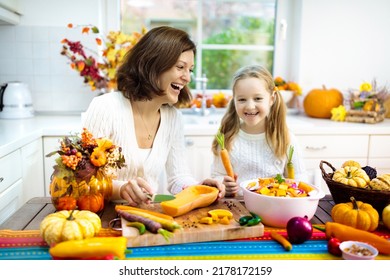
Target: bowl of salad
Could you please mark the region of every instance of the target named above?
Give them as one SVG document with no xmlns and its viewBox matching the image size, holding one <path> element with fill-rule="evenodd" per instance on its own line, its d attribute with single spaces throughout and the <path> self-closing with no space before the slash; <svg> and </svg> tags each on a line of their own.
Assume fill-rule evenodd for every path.
<svg viewBox="0 0 390 280">
<path fill-rule="evenodd" d="M 241 182 L 240 187 L 242 187 L 245 206 L 249 211 L 259 215 L 262 219 L 262 223 L 268 226 L 274 227 L 285 228 L 289 220 L 294 217 L 302 217 L 307 216 L 309 221 L 313 217 L 317 209 L 319 200 L 326 195 L 319 187 L 303 182 L 290 179 L 285 179 L 280 176 L 273 178 L 258 178 Z"/>
</svg>

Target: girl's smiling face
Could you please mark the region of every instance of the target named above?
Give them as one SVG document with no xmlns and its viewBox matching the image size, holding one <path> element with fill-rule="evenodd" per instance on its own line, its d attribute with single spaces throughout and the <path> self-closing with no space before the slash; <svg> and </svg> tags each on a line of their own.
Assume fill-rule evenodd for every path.
<svg viewBox="0 0 390 280">
<path fill-rule="evenodd" d="M 165 103 L 173 104 L 177 102 L 181 89 L 191 81 L 191 73 L 193 72 L 194 64 L 194 54 L 192 50 L 188 50 L 190 51 L 183 52 L 174 66 L 166 72 L 162 73 L 159 79 L 160 84 L 162 89 L 164 89 L 165 93 L 164 99 Z"/>
<path fill-rule="evenodd" d="M 261 133 L 265 132 L 265 120 L 269 113 L 270 109 L 274 102 L 275 94 L 270 94 L 267 88 L 266 82 L 258 78 L 253 77 L 249 77 L 237 81 L 234 87 L 234 100 L 237 113 L 240 118 L 243 122 L 241 128 L 248 133 Z"/>
</svg>

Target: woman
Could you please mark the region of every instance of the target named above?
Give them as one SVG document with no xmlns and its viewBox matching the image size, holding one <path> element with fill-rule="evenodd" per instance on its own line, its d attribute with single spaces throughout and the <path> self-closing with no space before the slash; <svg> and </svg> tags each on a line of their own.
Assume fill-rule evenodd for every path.
<svg viewBox="0 0 390 280">
<path fill-rule="evenodd" d="M 194 60 L 196 52 L 196 46 L 187 33 L 178 29 L 164 26 L 152 29 L 144 35 L 141 39 L 126 55 L 123 63 L 117 73 L 118 92 L 114 92 L 94 98 L 87 111 L 83 125 L 93 134 L 97 137 L 102 136 L 111 138 L 115 144 L 121 146 L 126 160 L 126 167 L 119 170 L 117 180 L 114 181 L 114 188 L 112 200 L 122 199 L 127 200 L 130 205 L 137 205 L 143 202 L 148 202 L 146 194 L 170 192 L 175 195 L 188 185 L 201 184 L 215 186 L 220 190 L 219 197 L 224 197 L 224 184 L 210 178 L 198 183 L 192 176 L 186 163 L 184 140 L 181 113 L 171 105 L 190 102 L 192 96 L 188 87 L 194 66 Z M 166 171 L 166 175 L 168 187 L 158 183 Z"/>
<path fill-rule="evenodd" d="M 220 131 L 225 137 L 225 148 L 229 151 L 230 159 L 233 169 L 236 174 L 235 178 L 227 176 L 219 154 L 220 149 L 217 139 L 213 141 L 212 149 L 214 154 L 214 163 L 211 171 L 212 177 L 222 181 L 226 188 L 226 196 L 233 196 L 239 191 L 239 183 L 243 181 L 263 177 L 274 177 L 278 174 L 286 176 L 287 153 L 290 145 L 294 147 L 292 159 L 295 171 L 295 179 L 307 182 L 307 175 L 299 145 L 295 136 L 289 131 L 286 121 L 286 107 L 279 92 L 275 88 L 274 79 L 267 69 L 258 65 L 249 65 L 238 70 L 233 77 L 233 97 L 221 122 Z"/>
</svg>

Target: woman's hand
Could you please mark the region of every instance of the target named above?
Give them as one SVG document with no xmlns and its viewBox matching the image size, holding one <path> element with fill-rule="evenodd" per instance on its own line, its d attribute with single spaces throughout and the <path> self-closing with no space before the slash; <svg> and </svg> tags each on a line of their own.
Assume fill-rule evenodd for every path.
<svg viewBox="0 0 390 280">
<path fill-rule="evenodd" d="M 219 191 L 218 198 L 223 198 L 225 195 L 225 185 L 222 183 L 216 180 L 208 178 L 209 179 L 205 179 L 201 184 L 210 186 L 218 188 Z"/>
<path fill-rule="evenodd" d="M 236 181 L 237 178 L 237 176 L 234 177 L 236 177 L 234 180 L 233 178 L 229 176 L 225 176 L 223 180 L 223 184 L 225 185 L 226 192 L 225 196 L 228 197 L 233 197 L 237 194 L 239 190 L 239 186 Z"/>
<path fill-rule="evenodd" d="M 128 201 L 129 205 L 134 206 L 136 206 L 142 203 L 142 202 L 146 203 L 150 203 L 150 200 L 147 198 L 146 193 L 152 194 L 153 192 L 151 187 L 147 181 L 140 177 L 135 178 L 137 179 L 132 179 L 130 180 L 124 185 L 120 188 L 120 193 L 121 197 L 127 201 Z"/>
</svg>

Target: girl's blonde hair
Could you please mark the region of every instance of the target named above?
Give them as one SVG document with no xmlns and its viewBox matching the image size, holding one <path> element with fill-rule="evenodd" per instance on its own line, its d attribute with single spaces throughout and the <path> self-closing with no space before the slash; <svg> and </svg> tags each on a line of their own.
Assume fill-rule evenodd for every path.
<svg viewBox="0 0 390 280">
<path fill-rule="evenodd" d="M 286 156 L 288 148 L 290 142 L 289 133 L 286 120 L 286 116 L 287 108 L 279 92 L 275 86 L 274 80 L 270 72 L 265 68 L 259 65 L 250 65 L 241 68 L 233 75 L 232 84 L 233 97 L 229 103 L 225 114 L 221 121 L 220 132 L 225 135 L 225 147 L 229 152 L 232 147 L 234 138 L 238 134 L 240 127 L 240 119 L 236 111 L 234 98 L 235 94 L 235 87 L 237 82 L 244 79 L 253 77 L 265 81 L 267 89 L 270 95 L 275 94 L 275 100 L 265 121 L 266 125 L 265 129 L 266 139 L 268 144 L 273 150 L 276 156 L 281 159 Z M 212 150 L 215 155 L 218 155 L 220 148 L 215 138 L 212 144 Z"/>
</svg>

